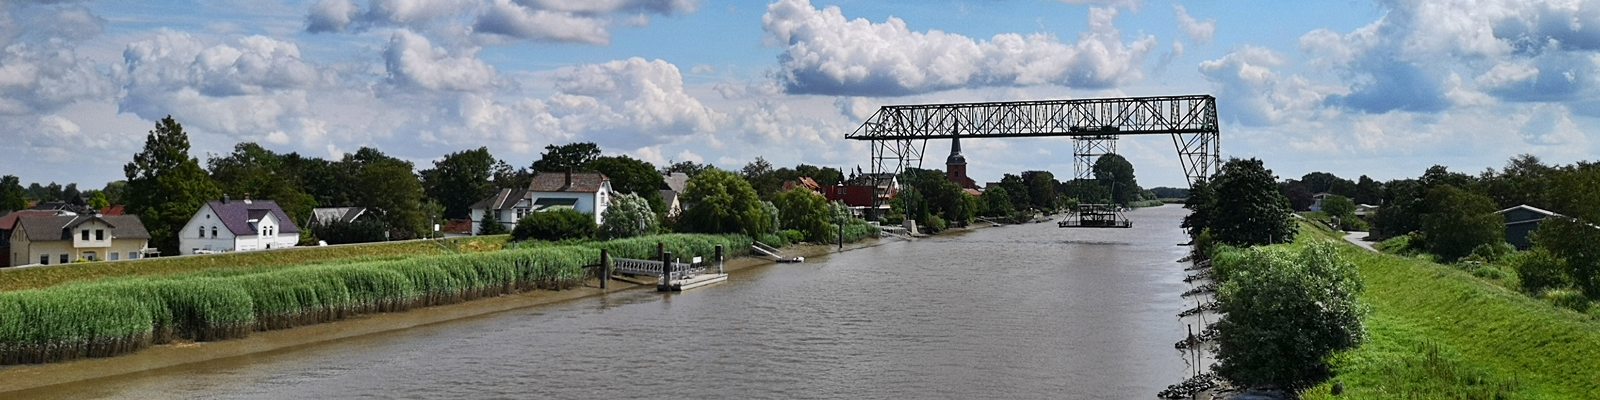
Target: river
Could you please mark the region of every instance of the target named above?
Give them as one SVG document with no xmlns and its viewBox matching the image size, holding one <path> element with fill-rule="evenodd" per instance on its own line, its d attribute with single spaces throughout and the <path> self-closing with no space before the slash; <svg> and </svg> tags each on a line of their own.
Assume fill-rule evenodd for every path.
<svg viewBox="0 0 1600 400">
<path fill-rule="evenodd" d="M 504 398 L 1099 398 L 1144 399 L 1191 374 L 1188 360 L 1171 345 L 1185 337 L 1185 323 L 1199 323 L 1176 315 L 1194 302 L 1179 295 L 1191 286 L 1183 282 L 1182 207 L 1168 206 L 1131 211 L 1132 229 L 1060 229 L 1049 223 L 981 229 L 964 234 L 882 245 L 810 259 L 805 263 L 753 267 L 734 272 L 729 282 L 679 294 L 632 290 L 379 334 L 65 385 L 43 392 L 67 398 Z"/>
</svg>

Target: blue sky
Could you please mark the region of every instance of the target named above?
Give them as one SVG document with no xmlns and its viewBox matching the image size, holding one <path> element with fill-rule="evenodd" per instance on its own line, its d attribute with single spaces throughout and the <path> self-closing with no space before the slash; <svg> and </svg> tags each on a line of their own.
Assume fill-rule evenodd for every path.
<svg viewBox="0 0 1600 400">
<path fill-rule="evenodd" d="M 1218 96 L 1224 156 L 1260 157 L 1283 178 L 1316 171 L 1384 180 L 1416 176 L 1432 164 L 1474 174 L 1524 152 L 1555 164 L 1594 159 L 1600 101 L 1600 5 L 1594 2 L 1513 0 L 1450 1 L 1182 2 L 1123 0 L 1007 1 L 421 0 L 213 1 L 0 1 L 0 153 L 0 174 L 19 175 L 24 182 L 76 182 L 88 189 L 118 178 L 156 119 L 172 114 L 189 131 L 195 157 L 226 153 L 237 142 L 254 141 L 274 150 L 333 158 L 367 145 L 426 167 L 444 154 L 483 146 L 513 165 L 529 165 L 545 145 L 594 140 L 606 151 L 656 162 L 691 160 L 735 169 L 760 155 L 779 167 L 803 163 L 851 168 L 869 162 L 866 144 L 842 139 L 878 106 L 892 104 L 1109 97 L 1206 93 Z M 1002 173 L 1041 169 L 1072 175 L 1069 139 L 968 140 L 969 173 L 979 181 L 997 181 Z M 1134 162 L 1143 186 L 1182 186 L 1183 179 L 1169 138 L 1124 137 L 1118 150 Z M 948 143 L 930 143 L 928 153 L 942 155 Z"/>
</svg>

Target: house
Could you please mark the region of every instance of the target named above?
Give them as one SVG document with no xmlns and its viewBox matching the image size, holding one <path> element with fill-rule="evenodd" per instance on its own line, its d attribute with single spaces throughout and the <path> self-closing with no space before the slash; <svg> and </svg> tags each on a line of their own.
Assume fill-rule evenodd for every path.
<svg viewBox="0 0 1600 400">
<path fill-rule="evenodd" d="M 1495 212 L 1505 219 L 1505 241 L 1520 250 L 1526 250 L 1532 247 L 1528 235 L 1536 229 L 1542 220 L 1549 217 L 1562 215 L 1552 212 L 1523 204 Z"/>
<path fill-rule="evenodd" d="M 666 215 L 669 217 L 676 217 L 682 210 L 682 206 L 679 196 L 685 191 L 689 177 L 683 173 L 669 172 L 663 175 L 663 184 L 659 191 L 660 196 L 663 200 L 666 207 Z"/>
<path fill-rule="evenodd" d="M 0 217 L 0 255 L 4 255 L 0 260 L 0 268 L 8 267 L 22 264 L 12 264 L 12 258 L 10 250 L 10 239 L 15 225 L 18 219 L 25 216 L 44 216 L 71 215 L 75 213 L 65 211 L 49 210 L 30 210 L 22 210 L 13 212 Z"/>
<path fill-rule="evenodd" d="M 311 218 L 307 223 L 308 227 L 311 226 L 335 223 L 352 223 L 364 216 L 367 209 L 362 207 L 328 207 L 324 208 L 313 208 Z"/>
<path fill-rule="evenodd" d="M 514 228 L 516 222 L 528 214 L 566 208 L 592 215 L 597 225 L 603 223 L 603 214 L 613 195 L 609 179 L 600 173 L 567 171 L 563 173 L 540 172 L 535 176 L 527 189 L 501 189 L 493 195 L 471 206 L 472 232 L 480 232 L 483 219 L 490 213 L 494 213 L 495 218 L 509 230 Z"/>
<path fill-rule="evenodd" d="M 17 266 L 35 264 L 45 265 L 70 263 L 78 260 L 95 261 L 111 261 L 142 258 L 151 252 L 147 247 L 150 235 L 138 217 L 130 215 L 108 216 L 93 214 L 62 213 L 54 215 L 23 215 L 15 219 L 9 236 L 8 263 Z"/>
<path fill-rule="evenodd" d="M 116 216 L 125 214 L 125 210 L 123 205 L 110 205 L 100 209 L 99 213 L 104 216 Z"/>
<path fill-rule="evenodd" d="M 1321 193 L 1316 193 L 1312 195 L 1313 202 L 1310 206 L 1308 210 L 1311 212 L 1317 212 L 1321 211 L 1321 207 L 1324 200 L 1332 195 L 1331 193 L 1323 192 Z"/>
<path fill-rule="evenodd" d="M 813 179 L 809 177 L 800 177 L 795 180 L 785 182 L 782 190 L 787 191 L 797 187 L 802 187 L 821 196 L 822 192 L 822 187 Z"/>
<path fill-rule="evenodd" d="M 1353 215 L 1360 217 L 1364 217 L 1373 215 L 1377 212 L 1380 207 L 1375 205 L 1365 204 L 1357 204 Z"/>
<path fill-rule="evenodd" d="M 196 212 L 182 230 L 178 232 L 180 254 L 200 254 L 225 251 L 250 251 L 294 247 L 299 241 L 299 228 L 274 201 L 245 199 L 233 202 L 225 195 L 221 201 L 209 201 Z"/>
</svg>

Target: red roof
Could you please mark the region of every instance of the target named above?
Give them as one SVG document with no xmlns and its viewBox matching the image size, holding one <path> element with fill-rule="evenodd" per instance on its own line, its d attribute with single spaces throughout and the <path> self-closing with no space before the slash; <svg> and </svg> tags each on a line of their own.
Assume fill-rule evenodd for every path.
<svg viewBox="0 0 1600 400">
<path fill-rule="evenodd" d="M 471 229 L 472 223 L 471 219 L 450 219 L 445 225 L 442 230 L 445 233 L 450 233 L 469 234 L 473 233 Z"/>
<path fill-rule="evenodd" d="M 111 206 L 105 207 L 100 210 L 101 215 L 106 216 L 113 216 L 124 215 L 125 211 L 123 205 L 113 205 Z"/>
<path fill-rule="evenodd" d="M 11 230 L 14 226 L 19 218 L 25 216 L 54 216 L 58 212 L 54 210 L 21 210 L 7 214 L 0 218 L 0 230 Z"/>
</svg>

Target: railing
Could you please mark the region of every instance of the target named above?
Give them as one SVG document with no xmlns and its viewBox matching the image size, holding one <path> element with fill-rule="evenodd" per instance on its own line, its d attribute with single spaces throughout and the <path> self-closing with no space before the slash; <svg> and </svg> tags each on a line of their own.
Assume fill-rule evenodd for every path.
<svg viewBox="0 0 1600 400">
<path fill-rule="evenodd" d="M 612 270 L 613 273 L 661 277 L 664 263 L 658 260 L 648 260 L 612 258 Z M 682 279 L 695 276 L 705 272 L 708 268 L 709 263 L 704 262 L 698 263 L 691 263 L 673 262 L 672 273 L 668 280 Z"/>
</svg>

